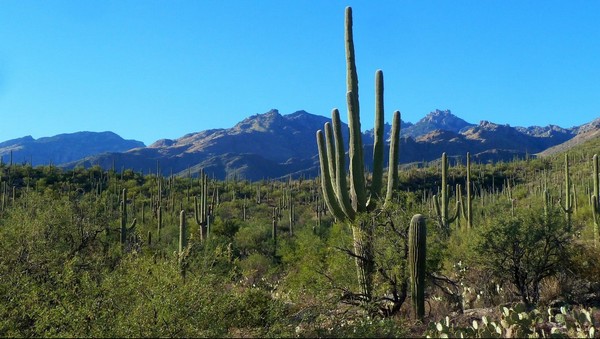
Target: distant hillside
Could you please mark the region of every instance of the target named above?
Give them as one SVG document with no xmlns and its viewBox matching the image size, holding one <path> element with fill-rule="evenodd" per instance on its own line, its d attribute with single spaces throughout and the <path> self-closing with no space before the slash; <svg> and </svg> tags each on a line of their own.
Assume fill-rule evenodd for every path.
<svg viewBox="0 0 600 339">
<path fill-rule="evenodd" d="M 291 173 L 302 172 L 309 168 L 313 168 L 317 151 L 315 134 L 329 119 L 302 111 L 282 116 L 276 109 L 266 113 L 254 115 L 243 120 L 230 129 L 214 129 L 189 134 L 174 140 L 162 139 L 145 148 L 134 149 L 128 152 L 96 155 L 68 164 L 66 167 L 99 165 L 105 167 L 112 165 L 113 159 L 117 168 L 122 167 L 145 171 L 156 168 L 157 160 L 165 171 L 185 172 L 189 169 L 195 170 L 202 168 L 219 178 L 224 178 L 234 175 L 252 180 L 281 177 Z"/>
<path fill-rule="evenodd" d="M 256 114 L 247 118 L 230 128 L 208 130 L 189 134 L 177 139 L 162 139 L 147 147 L 136 148 L 125 152 L 115 152 L 91 156 L 66 164 L 66 167 L 99 165 L 109 169 L 114 163 L 117 168 L 123 167 L 146 172 L 155 170 L 158 162 L 164 173 L 184 173 L 205 169 L 209 174 L 221 179 L 233 176 L 250 180 L 304 175 L 313 177 L 319 174 L 315 133 L 330 119 L 303 111 L 282 116 L 276 109 L 263 114 Z M 435 110 L 415 124 L 403 122 L 401 134 L 400 163 L 436 160 L 445 151 L 450 156 L 463 156 L 469 151 L 477 161 L 485 162 L 503 160 L 507 161 L 537 153 L 568 140 L 575 136 L 579 128 L 563 129 L 557 126 L 523 128 L 496 124 L 486 121 L 475 125 L 458 118 L 449 111 Z M 371 168 L 368 158 L 372 153 L 372 130 L 364 132 L 363 139 L 365 147 L 366 167 Z M 347 126 L 343 124 L 345 147 L 348 139 Z M 390 125 L 386 125 L 386 130 L 389 134 Z"/>
<path fill-rule="evenodd" d="M 123 152 L 132 149 L 146 146 L 141 142 L 134 140 L 126 140 L 112 132 L 77 132 L 68 134 L 61 134 L 50 137 L 46 137 L 35 139 L 30 136 L 17 139 L 10 140 L 0 143 L 0 157 L 5 163 L 10 161 L 11 151 L 12 157 L 14 163 L 30 163 L 34 166 L 39 165 L 58 164 L 62 164 L 74 161 L 89 156 L 106 152 Z"/>
<path fill-rule="evenodd" d="M 581 126 L 575 127 L 572 130 L 576 131 L 577 133 L 573 138 L 569 139 L 564 142 L 552 147 L 546 149 L 538 154 L 538 156 L 549 156 L 558 153 L 567 151 L 572 148 L 576 147 L 593 139 L 600 137 L 600 118 L 599 118 L 587 124 Z"/>
</svg>

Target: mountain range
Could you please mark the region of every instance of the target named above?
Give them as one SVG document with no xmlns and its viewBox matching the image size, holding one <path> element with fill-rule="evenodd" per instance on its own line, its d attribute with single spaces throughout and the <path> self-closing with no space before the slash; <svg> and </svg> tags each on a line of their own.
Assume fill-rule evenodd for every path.
<svg viewBox="0 0 600 339">
<path fill-rule="evenodd" d="M 158 164 L 162 174 L 173 174 L 195 173 L 201 169 L 218 179 L 235 176 L 250 180 L 285 177 L 289 175 L 313 177 L 318 174 L 318 161 L 315 134 L 330 119 L 303 111 L 282 115 L 274 108 L 268 112 L 251 116 L 230 128 L 214 129 L 188 134 L 176 139 L 161 139 L 148 146 L 136 140 L 126 140 L 111 132 L 81 132 L 34 140 L 31 136 L 0 143 L 0 156 L 5 163 L 10 152 L 17 162 L 28 162 L 34 165 L 51 163 L 67 168 L 98 165 L 104 168 L 128 168 L 146 173 L 155 172 Z M 537 154 L 545 155 L 560 151 L 600 134 L 600 118 L 586 124 L 570 128 L 555 126 L 514 127 L 482 121 L 478 124 L 469 123 L 446 110 L 435 110 L 414 124 L 401 121 L 400 163 L 431 161 L 438 159 L 443 151 L 450 156 L 462 157 L 469 151 L 478 162 L 505 161 Z M 366 130 L 363 135 L 366 157 L 372 154 L 373 130 Z M 347 126 L 343 125 L 344 139 L 348 139 Z M 385 128 L 388 139 L 391 127 L 386 124 Z"/>
<path fill-rule="evenodd" d="M 35 140 L 32 136 L 26 136 L 21 138 L 5 141 L 0 143 L 0 159 L 5 163 L 12 161 L 15 163 L 28 163 L 34 166 L 51 164 L 58 165 L 69 163 L 90 156 L 107 152 L 123 152 L 133 148 L 144 147 L 144 143 L 136 140 L 126 140 L 114 133 L 108 132 L 80 132 L 56 135 L 51 137 L 43 137 Z"/>
</svg>

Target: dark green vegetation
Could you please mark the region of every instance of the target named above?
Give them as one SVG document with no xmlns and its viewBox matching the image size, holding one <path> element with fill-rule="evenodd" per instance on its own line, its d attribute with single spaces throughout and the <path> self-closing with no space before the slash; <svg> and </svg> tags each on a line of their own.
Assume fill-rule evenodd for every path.
<svg viewBox="0 0 600 339">
<path fill-rule="evenodd" d="M 548 306 L 597 306 L 600 299 L 600 245 L 594 223 L 594 185 L 593 154 L 600 151 L 600 139 L 569 151 L 570 185 L 565 185 L 565 155 L 496 165 L 471 163 L 472 207 L 471 229 L 460 212 L 447 231 L 439 226 L 433 197 L 440 189 L 442 169 L 438 166 L 402 168 L 398 174 L 398 189 L 387 205 L 380 202 L 376 210 L 358 214 L 353 221 L 372 226 L 370 237 L 372 258 L 371 300 L 357 299 L 362 290 L 356 274 L 352 228 L 347 221 L 335 223 L 324 203 L 318 179 L 278 182 L 216 181 L 197 174 L 181 177 L 142 175 L 131 171 L 115 172 L 97 168 L 62 171 L 54 167 L 32 167 L 25 165 L 0 164 L 0 336 L 352 336 L 421 335 L 425 329 L 413 316 L 413 295 L 424 293 L 423 325 L 480 309 L 520 302 L 543 311 Z M 424 282 L 411 280 L 411 274 L 421 262 L 409 251 L 422 240 L 411 240 L 409 226 L 413 214 L 425 215 L 427 236 Z M 465 192 L 466 166 L 450 159 L 447 171 L 449 206 L 455 206 L 457 184 Z M 566 193 L 571 197 L 568 211 L 563 210 Z M 423 291 L 411 291 L 411 286 L 422 286 Z"/>
</svg>

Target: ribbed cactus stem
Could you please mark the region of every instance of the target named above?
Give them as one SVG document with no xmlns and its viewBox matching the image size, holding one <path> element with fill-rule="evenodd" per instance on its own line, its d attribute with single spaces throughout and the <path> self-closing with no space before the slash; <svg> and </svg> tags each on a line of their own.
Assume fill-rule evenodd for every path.
<svg viewBox="0 0 600 339">
<path fill-rule="evenodd" d="M 409 230 L 409 251 L 408 256 L 410 275 L 411 296 L 413 313 L 416 318 L 421 319 L 425 316 L 425 283 L 426 261 L 426 222 L 423 215 L 417 213 L 411 220 Z"/>
<path fill-rule="evenodd" d="M 366 211 L 367 194 L 365 186 L 364 163 L 362 144 L 362 134 L 360 122 L 360 114 L 358 86 L 358 79 L 355 61 L 355 57 L 352 28 L 353 24 L 351 7 L 347 7 L 345 14 L 345 35 L 346 57 L 347 79 L 347 99 L 349 134 L 350 181 L 350 194 L 355 211 L 360 212 Z"/>
<path fill-rule="evenodd" d="M 462 194 L 462 190 L 461 185 L 457 183 L 455 187 L 455 188 L 457 203 L 459 206 L 459 210 L 460 210 L 455 221 L 456 221 L 457 228 L 461 228 L 461 223 L 460 218 L 461 220 L 461 210 L 464 217 L 464 208 Z"/>
<path fill-rule="evenodd" d="M 350 130 L 349 137 L 349 156 L 350 166 L 349 170 L 350 176 L 350 195 L 352 202 L 352 207 L 357 213 L 366 212 L 366 208 L 367 196 L 365 184 L 365 177 L 364 160 L 362 154 L 362 147 L 360 119 L 358 115 L 358 109 L 354 106 L 358 106 L 358 102 L 354 102 L 352 92 L 347 93 L 348 114 L 348 118 Z"/>
<path fill-rule="evenodd" d="M 200 200 L 196 195 L 194 198 L 194 218 L 200 230 L 200 237 L 201 241 L 205 240 L 208 236 L 209 223 L 210 215 L 209 210 L 207 205 L 208 197 L 208 176 L 202 169 L 199 174 L 200 188 Z"/>
<path fill-rule="evenodd" d="M 179 254 L 181 255 L 185 249 L 187 245 L 187 235 L 186 224 L 185 211 L 181 209 L 179 219 Z"/>
<path fill-rule="evenodd" d="M 318 150 L 321 174 L 321 181 L 323 197 L 328 208 L 337 220 L 345 220 L 345 214 L 340 205 L 337 199 L 332 185 L 331 176 L 329 171 L 330 167 L 325 146 L 325 141 L 323 136 L 323 132 L 320 130 L 316 132 L 317 138 Z"/>
<path fill-rule="evenodd" d="M 445 223 L 447 223 L 448 217 L 448 209 L 449 211 L 448 205 L 449 201 L 448 192 L 447 173 L 448 169 L 448 160 L 445 151 L 442 155 L 441 172 L 442 172 L 441 177 L 441 209 L 442 217 Z"/>
<path fill-rule="evenodd" d="M 163 222 L 163 218 L 162 207 L 161 205 L 158 206 L 157 215 L 157 239 L 160 243 L 161 237 L 161 231 Z"/>
<path fill-rule="evenodd" d="M 473 227 L 472 219 L 473 215 L 472 206 L 472 202 L 473 198 L 472 193 L 472 188 L 470 179 L 471 175 L 471 159 L 470 154 L 471 153 L 467 152 L 466 169 L 466 210 L 465 217 L 467 224 L 467 228 L 469 229 Z M 462 206 L 465 207 L 465 205 Z"/>
<path fill-rule="evenodd" d="M 441 229 L 444 235 L 448 236 L 450 233 L 450 224 L 455 221 L 458 216 L 460 204 L 460 199 L 457 197 L 455 213 L 453 216 L 449 216 L 449 186 L 447 182 L 448 161 L 446 153 L 444 152 L 441 159 L 441 189 L 440 196 L 436 195 L 433 196 L 438 221 L 438 225 Z"/>
<path fill-rule="evenodd" d="M 122 196 L 120 206 L 121 210 L 120 231 L 120 240 L 121 244 L 125 244 L 126 243 L 127 233 L 127 206 L 126 202 L 127 196 L 127 190 L 125 187 L 122 191 Z"/>
<path fill-rule="evenodd" d="M 272 224 L 272 230 L 273 250 L 273 256 L 276 257 L 277 251 L 277 233 L 278 224 L 277 226 L 278 212 L 277 207 L 273 207 Z"/>
<path fill-rule="evenodd" d="M 599 202 L 600 196 L 599 170 L 598 155 L 594 153 L 593 158 L 593 191 L 594 193 L 592 197 L 592 209 L 594 225 L 594 231 L 593 229 L 594 237 L 594 247 L 598 247 L 598 241 L 600 229 L 600 216 L 599 218 L 600 210 L 600 206 Z"/>
<path fill-rule="evenodd" d="M 401 120 L 401 116 L 399 111 L 395 111 L 393 117 L 391 134 L 389 154 L 388 177 L 386 196 L 385 203 L 384 205 L 388 205 L 392 201 L 394 189 L 395 191 L 398 187 L 398 174 L 399 152 L 399 141 Z"/>
<path fill-rule="evenodd" d="M 593 195 L 592 198 L 592 209 L 594 228 L 593 232 L 594 234 L 594 248 L 596 248 L 598 244 L 599 233 L 600 229 L 599 224 L 600 220 L 597 219 L 599 219 L 598 212 L 599 206 L 598 199 L 597 197 Z"/>
<path fill-rule="evenodd" d="M 333 183 L 336 181 L 336 159 L 334 135 L 333 129 L 331 123 L 327 122 L 324 127 L 325 133 L 325 137 L 327 149 L 327 153 L 329 168 L 329 173 Z"/>
<path fill-rule="evenodd" d="M 352 206 L 348 188 L 346 168 L 346 159 L 340 119 L 338 110 L 334 109 L 332 112 L 332 121 L 335 145 L 335 152 L 336 156 L 335 161 L 336 165 L 335 186 L 335 192 L 341 208 L 347 219 L 352 220 L 354 219 L 356 212 Z M 343 217 L 341 218 L 335 217 L 341 220 L 346 219 Z"/>
<path fill-rule="evenodd" d="M 384 153 L 384 103 L 383 96 L 384 92 L 383 73 L 381 70 L 377 70 L 375 76 L 375 110 L 374 133 L 373 160 L 373 169 L 372 176 L 370 204 L 374 203 L 374 200 L 379 198 L 381 193 L 383 177 Z"/>
<path fill-rule="evenodd" d="M 564 206 L 560 205 L 564 212 L 567 224 L 567 226 L 570 230 L 571 224 L 571 215 L 573 211 L 572 195 L 570 191 L 571 187 L 571 184 L 569 170 L 569 161 L 568 154 L 565 154 L 565 197 Z"/>
<path fill-rule="evenodd" d="M 346 57 L 347 79 L 347 92 L 352 93 L 352 100 L 356 105 L 356 110 L 355 112 L 357 117 L 359 116 L 358 97 L 358 79 L 355 61 L 355 56 L 353 38 L 353 30 L 352 7 L 346 7 L 345 14 L 345 41 Z"/>
<path fill-rule="evenodd" d="M 594 173 L 593 182 L 593 194 L 596 198 L 596 200 L 600 199 L 600 195 L 599 170 L 598 155 L 594 153 L 593 158 L 593 175 Z"/>
</svg>

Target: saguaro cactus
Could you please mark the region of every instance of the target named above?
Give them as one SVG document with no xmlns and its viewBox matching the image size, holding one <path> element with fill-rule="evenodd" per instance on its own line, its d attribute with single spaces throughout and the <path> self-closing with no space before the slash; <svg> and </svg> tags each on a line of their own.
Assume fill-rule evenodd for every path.
<svg viewBox="0 0 600 339">
<path fill-rule="evenodd" d="M 455 214 L 453 216 L 449 216 L 449 186 L 447 183 L 447 179 L 448 161 L 446 153 L 442 153 L 441 166 L 442 171 L 441 180 L 442 178 L 441 187 L 441 197 L 437 195 L 433 196 L 436 212 L 438 220 L 438 225 L 446 236 L 450 234 L 450 224 L 456 220 L 459 211 L 460 199 L 457 198 Z"/>
<path fill-rule="evenodd" d="M 600 219 L 599 215 L 600 213 L 600 209 L 599 198 L 600 192 L 598 155 L 594 153 L 593 160 L 593 189 L 594 193 L 591 199 L 592 201 L 592 209 L 594 224 L 594 247 L 597 247 L 600 227 L 599 228 Z"/>
<path fill-rule="evenodd" d="M 125 187 L 122 191 L 122 195 L 120 205 L 121 214 L 120 225 L 120 241 L 121 245 L 125 245 L 127 241 L 127 234 L 135 228 L 137 221 L 136 217 L 133 219 L 131 225 L 127 228 L 127 220 L 128 216 L 127 209 L 127 190 Z"/>
<path fill-rule="evenodd" d="M 381 193 L 383 170 L 383 133 L 383 72 L 378 70 L 375 77 L 376 96 L 375 115 L 375 134 L 372 182 L 368 190 L 365 178 L 365 167 L 360 122 L 358 91 L 358 82 L 355 61 L 352 27 L 352 10 L 347 6 L 345 21 L 346 62 L 347 72 L 347 95 L 349 138 L 349 169 L 350 185 L 349 190 L 346 176 L 345 153 L 338 109 L 332 111 L 332 124 L 325 123 L 326 142 L 321 129 L 317 133 L 323 197 L 333 216 L 341 221 L 348 221 L 352 227 L 359 283 L 363 297 L 367 300 L 371 298 L 373 266 L 372 239 L 372 225 L 367 222 L 354 223 L 357 214 L 374 210 Z M 397 185 L 398 138 L 400 126 L 400 113 L 395 111 L 392 129 L 392 142 L 390 146 L 390 155 L 387 200 L 392 198 L 391 190 Z"/>
<path fill-rule="evenodd" d="M 571 192 L 571 184 L 569 172 L 569 161 L 568 154 L 565 154 L 565 196 L 564 207 L 561 203 L 561 208 L 563 209 L 567 223 L 567 226 L 570 230 L 571 226 L 571 216 L 573 212 L 573 204 L 572 200 L 573 196 Z"/>
<path fill-rule="evenodd" d="M 194 214 L 195 220 L 197 224 L 200 228 L 200 236 L 201 240 L 207 239 L 209 234 L 210 224 L 211 210 L 208 204 L 208 175 L 201 171 L 200 174 L 200 202 L 198 202 L 198 198 L 195 195 L 194 200 Z"/>
<path fill-rule="evenodd" d="M 186 211 L 182 210 L 180 212 L 179 233 L 179 255 L 181 255 L 187 245 L 187 236 L 185 212 Z"/>
<path fill-rule="evenodd" d="M 425 311 L 425 295 L 424 291 L 426 263 L 426 224 L 424 216 L 420 214 L 415 214 L 411 220 L 409 228 L 409 251 L 408 256 L 410 275 L 411 296 L 413 312 L 416 318 L 421 319 L 424 317 Z"/>
<path fill-rule="evenodd" d="M 125 244 L 126 243 L 127 231 L 127 206 L 126 202 L 127 196 L 127 190 L 125 187 L 122 191 L 122 196 L 120 206 L 121 211 L 120 228 L 120 240 L 121 244 Z"/>
<path fill-rule="evenodd" d="M 273 207 L 272 218 L 272 230 L 273 250 L 273 257 L 276 257 L 277 253 L 277 236 L 278 230 L 277 232 L 278 225 L 277 223 L 279 212 L 277 207 Z"/>
<path fill-rule="evenodd" d="M 472 219 L 473 215 L 472 208 L 472 202 L 473 198 L 472 191 L 472 187 L 470 179 L 471 174 L 470 170 L 471 164 L 470 154 L 468 151 L 466 155 L 467 156 L 466 161 L 466 180 L 465 184 L 466 192 L 466 196 L 465 200 L 461 200 L 460 204 L 462 209 L 462 214 L 466 221 L 468 230 L 473 227 Z"/>
<path fill-rule="evenodd" d="M 158 206 L 157 215 L 157 238 L 160 243 L 161 237 L 161 233 L 163 221 L 162 206 L 160 205 Z"/>
</svg>

